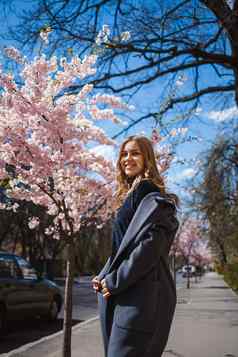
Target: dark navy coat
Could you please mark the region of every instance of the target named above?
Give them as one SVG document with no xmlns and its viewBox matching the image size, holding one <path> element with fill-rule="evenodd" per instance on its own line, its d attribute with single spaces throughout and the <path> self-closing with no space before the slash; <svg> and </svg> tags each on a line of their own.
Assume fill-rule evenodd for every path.
<svg viewBox="0 0 238 357">
<path fill-rule="evenodd" d="M 113 260 L 109 258 L 103 269 L 98 276 L 99 280 L 105 278 L 108 289 L 112 295 L 107 300 L 98 292 L 99 309 L 105 353 L 105 357 L 160 357 L 166 345 L 174 313 L 176 302 L 176 288 L 173 281 L 168 264 L 168 254 L 178 227 L 178 222 L 175 216 L 175 207 L 169 200 L 163 197 L 157 192 L 153 192 L 146 195 L 139 205 L 131 221 L 116 255 Z"/>
</svg>

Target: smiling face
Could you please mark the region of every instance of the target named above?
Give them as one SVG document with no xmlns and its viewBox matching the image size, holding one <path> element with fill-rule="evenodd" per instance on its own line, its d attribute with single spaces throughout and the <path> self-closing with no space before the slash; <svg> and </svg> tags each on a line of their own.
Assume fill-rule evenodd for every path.
<svg viewBox="0 0 238 357">
<path fill-rule="evenodd" d="M 133 141 L 128 141 L 124 146 L 121 152 L 120 159 L 120 165 L 122 170 L 125 174 L 125 175 L 129 177 L 133 177 L 138 176 L 138 175 L 143 173 L 144 169 L 144 159 L 143 154 L 137 142 L 132 140 Z"/>
</svg>

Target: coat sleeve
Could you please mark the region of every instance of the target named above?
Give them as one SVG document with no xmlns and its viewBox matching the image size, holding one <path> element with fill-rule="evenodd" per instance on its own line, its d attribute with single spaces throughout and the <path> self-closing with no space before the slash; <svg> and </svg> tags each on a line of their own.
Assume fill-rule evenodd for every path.
<svg viewBox="0 0 238 357">
<path fill-rule="evenodd" d="M 142 278 L 152 269 L 158 264 L 159 258 L 162 255 L 167 255 L 169 250 L 168 245 L 169 233 L 171 230 L 169 223 L 169 206 L 168 206 L 161 211 L 160 210 L 156 220 L 158 222 L 156 223 L 152 221 L 147 224 L 140 233 L 141 235 L 139 242 L 125 259 L 121 263 L 118 268 L 105 276 L 106 283 L 107 287 L 111 294 L 119 294 L 128 288 Z"/>
<path fill-rule="evenodd" d="M 109 257 L 104 266 L 100 272 L 97 276 L 98 279 L 101 280 L 104 278 L 110 266 L 110 257 Z"/>
</svg>

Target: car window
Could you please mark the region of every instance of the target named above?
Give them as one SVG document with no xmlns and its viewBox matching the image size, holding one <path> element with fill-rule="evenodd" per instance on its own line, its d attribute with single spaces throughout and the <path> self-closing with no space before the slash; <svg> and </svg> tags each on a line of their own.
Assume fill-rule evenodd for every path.
<svg viewBox="0 0 238 357">
<path fill-rule="evenodd" d="M 15 262 L 13 258 L 5 256 L 0 256 L 0 278 L 17 278 L 17 267 Z"/>
<path fill-rule="evenodd" d="M 24 279 L 36 279 L 37 277 L 37 275 L 35 269 L 24 259 L 20 257 L 16 257 L 18 264 L 22 273 Z"/>
</svg>

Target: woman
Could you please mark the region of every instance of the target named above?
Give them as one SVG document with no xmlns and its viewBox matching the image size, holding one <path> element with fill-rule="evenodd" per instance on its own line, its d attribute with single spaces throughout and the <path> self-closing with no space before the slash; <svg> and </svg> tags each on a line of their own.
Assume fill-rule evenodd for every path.
<svg viewBox="0 0 238 357">
<path fill-rule="evenodd" d="M 175 308 L 176 300 L 176 290 L 168 265 L 168 253 L 178 227 L 178 223 L 175 217 L 176 210 L 175 205 L 176 197 L 166 193 L 163 181 L 158 171 L 152 145 L 148 138 L 140 136 L 131 136 L 121 146 L 117 166 L 117 180 L 118 186 L 117 197 L 121 205 L 117 212 L 113 228 L 112 254 L 100 274 L 93 279 L 93 288 L 98 293 L 99 309 L 105 353 L 105 357 L 160 357 L 166 345 Z"/>
</svg>

